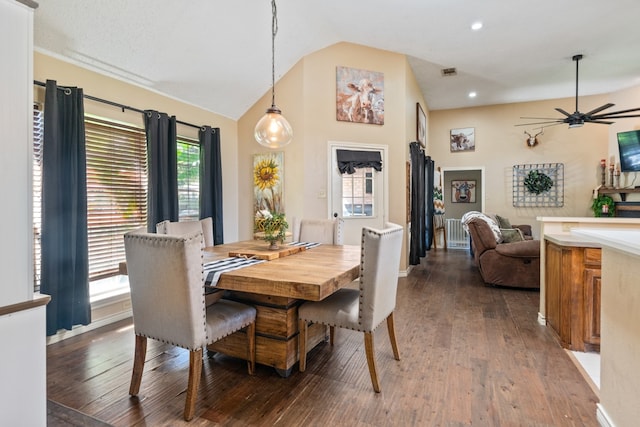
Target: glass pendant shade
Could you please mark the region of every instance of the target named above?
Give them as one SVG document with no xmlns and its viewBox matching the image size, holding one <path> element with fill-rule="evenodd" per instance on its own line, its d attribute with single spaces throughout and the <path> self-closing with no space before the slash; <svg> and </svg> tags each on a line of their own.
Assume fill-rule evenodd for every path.
<svg viewBox="0 0 640 427">
<path fill-rule="evenodd" d="M 282 116 L 281 112 L 276 106 L 272 105 L 272 107 L 267 109 L 266 113 L 257 123 L 254 134 L 257 142 L 262 145 L 268 148 L 275 149 L 283 147 L 290 143 L 293 137 L 293 132 L 291 127 L 287 120 Z"/>
</svg>

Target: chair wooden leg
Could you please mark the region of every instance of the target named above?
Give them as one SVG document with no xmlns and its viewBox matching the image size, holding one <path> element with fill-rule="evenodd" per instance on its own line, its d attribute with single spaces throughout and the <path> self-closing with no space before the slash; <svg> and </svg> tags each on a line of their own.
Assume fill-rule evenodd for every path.
<svg viewBox="0 0 640 427">
<path fill-rule="evenodd" d="M 189 375 L 184 412 L 184 418 L 186 421 L 190 421 L 194 415 L 198 389 L 202 370 L 202 365 L 203 361 L 202 359 L 203 351 L 202 348 L 190 351 Z"/>
<path fill-rule="evenodd" d="M 306 369 L 306 351 L 307 329 L 308 326 L 306 320 L 299 319 L 299 334 L 298 339 L 299 347 L 298 345 L 299 351 L 299 368 L 300 372 L 304 372 Z"/>
<path fill-rule="evenodd" d="M 379 384 L 377 373 L 374 350 L 374 345 L 373 332 L 364 332 L 365 349 L 368 366 L 371 379 L 373 387 L 375 392 L 379 393 L 381 390 Z"/>
<path fill-rule="evenodd" d="M 255 332 L 256 326 L 255 321 L 246 327 L 246 331 L 248 342 L 248 371 L 249 375 L 253 375 L 255 371 L 255 353 L 256 355 L 255 346 Z"/>
<path fill-rule="evenodd" d="M 334 345 L 335 327 L 333 326 L 329 326 L 329 327 L 330 345 Z"/>
<path fill-rule="evenodd" d="M 444 229 L 443 227 L 443 235 L 444 245 L 444 249 L 446 252 L 448 247 L 447 244 L 447 236 L 446 225 Z"/>
<path fill-rule="evenodd" d="M 147 342 L 147 338 L 143 336 L 137 335 L 135 337 L 135 342 L 134 361 L 129 393 L 132 396 L 137 396 L 140 388 L 146 355 Z"/>
<path fill-rule="evenodd" d="M 387 325 L 388 333 L 390 340 L 395 359 L 400 361 L 400 356 L 398 348 L 397 343 L 395 332 L 393 312 L 387 317 Z"/>
</svg>

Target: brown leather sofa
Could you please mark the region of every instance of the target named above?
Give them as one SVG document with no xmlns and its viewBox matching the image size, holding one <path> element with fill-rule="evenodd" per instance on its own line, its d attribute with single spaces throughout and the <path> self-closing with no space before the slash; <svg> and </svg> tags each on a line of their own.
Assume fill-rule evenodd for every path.
<svg viewBox="0 0 640 427">
<path fill-rule="evenodd" d="M 467 222 L 468 229 L 471 239 L 472 251 L 475 262 L 479 269 L 484 282 L 489 284 L 512 287 L 540 289 L 540 240 L 531 239 L 509 243 L 498 243 L 494 233 L 485 220 L 478 218 L 474 218 Z M 531 234 L 531 226 L 515 226 L 522 230 L 524 235 Z"/>
</svg>

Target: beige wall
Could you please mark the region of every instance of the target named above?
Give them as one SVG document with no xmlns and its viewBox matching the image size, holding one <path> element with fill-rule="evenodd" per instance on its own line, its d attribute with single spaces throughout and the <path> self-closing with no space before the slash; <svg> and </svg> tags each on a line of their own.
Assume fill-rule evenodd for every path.
<svg viewBox="0 0 640 427">
<path fill-rule="evenodd" d="M 389 145 L 389 220 L 406 226 L 406 162 L 408 158 L 408 143 L 416 139 L 416 102 L 420 102 L 427 116 L 427 153 L 442 168 L 485 168 L 485 210 L 506 216 L 514 223 L 531 223 L 537 233 L 536 216 L 590 216 L 590 196 L 600 181 L 599 162 L 601 158 L 617 157 L 616 132 L 640 128 L 640 119 L 623 119 L 611 126 L 591 125 L 569 130 L 565 125 L 546 127 L 537 147 L 527 148 L 523 131 L 533 127 L 516 127 L 521 116 L 556 117 L 555 106 L 573 112 L 574 98 L 451 110 L 429 111 L 404 55 L 347 43 L 339 43 L 309 55 L 301 60 L 276 83 L 276 102 L 294 128 L 294 141 L 285 148 L 285 207 L 287 216 L 328 216 L 327 185 L 327 142 L 334 141 Z M 251 169 L 253 154 L 266 151 L 255 142 L 253 131 L 255 124 L 270 105 L 270 90 L 237 121 L 36 52 L 34 58 L 34 78 L 38 80 L 55 79 L 59 84 L 83 87 L 85 93 L 141 109 L 155 109 L 175 115 L 181 120 L 196 124 L 206 124 L 221 128 L 223 165 L 225 241 L 248 239 L 252 233 L 252 188 Z M 335 118 L 335 72 L 338 65 L 383 72 L 385 80 L 385 122 L 384 126 L 339 122 Z M 513 164 L 561 162 L 565 165 L 564 208 L 513 208 L 511 197 Z M 606 102 L 616 102 L 614 109 L 631 108 L 640 105 L 640 86 L 608 95 L 580 97 L 580 109 L 587 111 Z M 449 129 L 474 126 L 476 134 L 476 151 L 451 153 L 449 149 Z M 142 126 L 139 114 L 87 100 L 85 107 L 86 112 Z M 196 136 L 196 129 L 180 125 L 179 132 L 187 136 Z M 400 265 L 407 267 L 407 238 Z M 36 99 L 42 99 L 42 89 L 36 89 Z M 634 174 L 629 174 L 624 182 L 631 183 Z"/>
<path fill-rule="evenodd" d="M 328 141 L 384 145 L 389 147 L 389 158 L 386 165 L 389 175 L 389 221 L 406 226 L 405 166 L 408 155 L 408 143 L 416 138 L 416 101 L 424 103 L 405 56 L 390 52 L 347 43 L 339 43 L 306 56 L 276 83 L 276 103 L 292 126 L 294 133 L 294 138 L 291 144 L 285 147 L 284 174 L 285 209 L 287 217 L 326 217 L 329 213 L 329 200 L 321 195 L 328 193 Z M 336 66 L 344 66 L 380 72 L 384 73 L 385 111 L 385 122 L 382 126 L 337 121 L 335 116 L 336 80 Z M 239 200 L 239 235 L 241 239 L 251 238 L 252 230 L 252 191 L 251 168 L 253 154 L 268 151 L 258 145 L 253 138 L 253 129 L 259 118 L 270 105 L 270 91 L 252 107 L 238 122 L 239 152 L 238 182 L 240 195 Z M 406 269 L 406 246 L 402 253 L 401 269 Z"/>
<path fill-rule="evenodd" d="M 83 89 L 85 94 L 130 106 L 139 109 L 153 109 L 175 115 L 178 120 L 197 125 L 208 125 L 221 128 L 221 150 L 223 174 L 224 220 L 224 237 L 227 242 L 237 241 L 238 194 L 237 181 L 237 123 L 233 120 L 162 95 L 74 65 L 37 52 L 34 55 L 34 79 L 43 82 L 49 79 L 57 81 L 59 85 L 77 86 Z M 126 109 L 124 113 L 116 107 L 85 99 L 85 112 L 102 117 L 109 118 L 137 126 L 144 127 L 141 114 Z M 197 138 L 197 129 L 179 124 L 178 131 L 180 135 Z M 34 96 L 36 101 L 44 102 L 44 88 L 37 87 Z"/>
<path fill-rule="evenodd" d="M 538 137 L 539 145 L 533 148 L 526 147 L 524 131 L 533 131 L 533 126 L 513 126 L 527 122 L 519 117 L 558 117 L 555 106 L 570 111 L 575 111 L 575 98 L 568 98 L 535 102 L 508 104 L 471 108 L 434 111 L 430 112 L 429 141 L 429 153 L 439 167 L 485 167 L 485 211 L 500 214 L 508 218 L 515 224 L 533 224 L 535 236 L 539 236 L 539 226 L 534 219 L 538 216 L 553 216 L 572 217 L 593 216 L 590 208 L 592 191 L 600 182 L 600 159 L 617 154 L 616 129 L 630 130 L 638 127 L 639 121 L 635 119 L 623 119 L 610 127 L 604 125 L 588 124 L 580 128 L 568 129 L 565 124 L 544 128 L 544 134 Z M 512 206 L 512 169 L 514 165 L 533 163 L 564 163 L 564 207 L 517 208 Z M 610 95 L 580 97 L 580 109 L 586 111 L 610 101 L 618 103 L 613 109 L 631 108 L 640 105 L 640 88 Z M 449 132 L 451 128 L 475 127 L 476 145 L 474 152 L 449 152 Z"/>
</svg>

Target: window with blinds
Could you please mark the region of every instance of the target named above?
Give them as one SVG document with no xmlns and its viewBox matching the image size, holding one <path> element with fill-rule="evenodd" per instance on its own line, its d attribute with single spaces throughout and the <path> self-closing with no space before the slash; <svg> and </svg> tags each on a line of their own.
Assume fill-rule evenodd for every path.
<svg viewBox="0 0 640 427">
<path fill-rule="evenodd" d="M 129 231 L 146 226 L 147 214 L 147 161 L 145 129 L 88 115 L 85 119 L 87 175 L 87 191 L 89 270 L 90 281 L 117 275 L 119 271 L 119 264 L 125 260 L 123 235 Z M 178 136 L 178 187 L 180 220 L 199 219 L 199 160 L 200 148 L 197 140 Z M 41 166 L 43 142 L 43 112 L 34 106 L 34 125 L 33 194 L 35 291 L 39 291 L 40 265 L 41 195 Z"/>
<path fill-rule="evenodd" d="M 146 226 L 147 210 L 147 168 L 146 139 L 144 131 L 139 128 L 86 115 L 85 120 L 87 168 L 87 193 L 89 260 L 89 277 L 93 280 L 118 274 L 119 263 L 125 260 L 123 235 L 130 230 Z"/>
<path fill-rule="evenodd" d="M 199 212 L 199 178 L 200 152 L 199 141 L 192 139 L 178 136 L 177 141 L 177 163 L 178 185 L 179 217 L 179 221 L 196 220 L 200 219 Z"/>
</svg>

